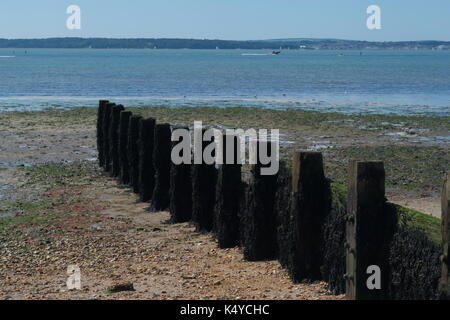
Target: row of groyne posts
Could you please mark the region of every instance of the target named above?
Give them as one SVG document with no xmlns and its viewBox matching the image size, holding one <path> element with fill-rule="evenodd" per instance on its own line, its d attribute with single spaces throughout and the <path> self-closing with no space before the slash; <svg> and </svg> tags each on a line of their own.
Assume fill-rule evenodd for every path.
<svg viewBox="0 0 450 320">
<path fill-rule="evenodd" d="M 170 223 L 192 222 L 197 231 L 210 233 L 215 237 L 220 248 L 241 247 L 245 259 L 251 261 L 277 259 L 288 272 L 294 282 L 323 280 L 330 283 L 330 289 L 336 293 L 345 292 L 348 299 L 389 299 L 387 290 L 389 278 L 384 271 L 386 252 L 396 223 L 386 208 L 384 163 L 379 161 L 350 161 L 349 165 L 347 201 L 342 208 L 333 204 L 330 180 L 325 177 L 322 154 L 317 152 L 294 152 L 291 165 L 282 162 L 277 175 L 265 176 L 260 174 L 260 163 L 250 166 L 251 177 L 247 183 L 242 180 L 242 166 L 238 164 L 174 164 L 171 160 L 171 150 L 174 145 L 171 138 L 172 126 L 166 123 L 157 123 L 156 119 L 134 115 L 122 106 L 102 100 L 99 104 L 97 124 L 97 140 L 99 165 L 122 184 L 130 186 L 143 202 L 150 202 L 149 211 L 170 210 Z M 442 234 L 444 251 L 442 257 L 441 297 L 449 290 L 448 250 L 450 223 L 450 179 L 447 175 L 442 198 Z M 334 248 L 343 246 L 345 254 L 341 257 Z M 376 266 L 380 268 L 380 279 L 376 279 Z M 337 226 L 338 221 L 343 221 L 342 226 Z"/>
</svg>

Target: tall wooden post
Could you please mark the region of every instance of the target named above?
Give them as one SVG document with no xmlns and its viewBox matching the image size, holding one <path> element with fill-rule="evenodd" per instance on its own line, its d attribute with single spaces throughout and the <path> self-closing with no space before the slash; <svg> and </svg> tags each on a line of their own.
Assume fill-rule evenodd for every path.
<svg viewBox="0 0 450 320">
<path fill-rule="evenodd" d="M 349 171 L 349 186 L 347 202 L 347 208 L 348 212 L 346 230 L 346 272 L 345 276 L 346 282 L 346 298 L 357 300 L 376 300 L 385 298 L 386 286 L 386 264 L 385 257 L 387 248 L 386 242 L 391 231 L 388 223 L 392 220 L 388 216 L 389 212 L 386 208 L 385 191 L 385 174 L 383 162 L 377 161 L 351 161 Z M 373 268 L 379 267 L 380 288 L 375 288 L 368 284 L 369 277 L 377 273 Z"/>
<path fill-rule="evenodd" d="M 103 113 L 102 129 L 103 133 L 103 147 L 104 165 L 103 167 L 105 172 L 109 172 L 111 168 L 110 147 L 110 141 L 109 130 L 110 126 L 112 109 L 115 105 L 114 103 L 107 103 L 104 108 Z"/>
<path fill-rule="evenodd" d="M 274 202 L 274 210 L 277 220 L 277 232 L 278 254 L 278 260 L 283 268 L 289 269 L 291 253 L 290 247 L 291 249 L 293 242 L 290 237 L 290 232 L 292 225 L 291 213 L 290 209 L 292 200 L 291 194 L 292 186 L 292 174 L 290 168 L 289 169 L 284 161 L 280 161 L 280 165 L 277 180 L 277 189 Z"/>
<path fill-rule="evenodd" d="M 449 257 L 450 227 L 450 172 L 445 175 L 444 185 L 442 192 L 442 213 L 441 217 L 442 221 L 442 243 L 443 253 L 441 257 L 442 265 L 442 272 L 440 282 L 440 294 L 442 299 L 450 299 L 450 261 Z"/>
<path fill-rule="evenodd" d="M 119 179 L 122 184 L 128 184 L 130 180 L 129 171 L 128 149 L 127 146 L 128 142 L 129 124 L 129 120 L 132 114 L 130 111 L 122 111 L 120 115 L 119 130 L 119 156 L 120 172 Z"/>
<path fill-rule="evenodd" d="M 293 155 L 292 172 L 292 196 L 291 211 L 293 232 L 292 236 L 295 240 L 292 261 L 292 276 L 296 281 L 309 280 L 317 280 L 321 279 L 321 275 L 320 268 L 322 264 L 322 229 L 325 218 L 329 212 L 330 208 L 329 198 L 330 193 L 329 184 L 324 174 L 323 157 L 320 152 L 295 152 Z"/>
<path fill-rule="evenodd" d="M 97 117 L 97 144 L 98 156 L 99 166 L 102 167 L 104 166 L 104 152 L 103 143 L 104 139 L 103 132 L 103 126 L 104 112 L 108 101 L 104 100 L 100 100 L 99 105 Z"/>
<path fill-rule="evenodd" d="M 128 140 L 127 146 L 128 150 L 130 181 L 130 186 L 132 187 L 134 194 L 139 192 L 139 149 L 138 141 L 140 133 L 140 126 L 139 124 L 142 118 L 141 116 L 134 115 L 130 117 L 129 127 Z"/>
<path fill-rule="evenodd" d="M 155 128 L 153 158 L 155 173 L 155 186 L 152 197 L 150 211 L 162 211 L 169 208 L 170 200 L 170 179 L 171 157 L 171 129 L 170 124 L 157 124 Z"/>
<path fill-rule="evenodd" d="M 170 182 L 170 216 L 171 214 L 170 222 L 177 223 L 187 222 L 191 220 L 192 214 L 192 192 L 191 169 L 191 163 L 186 163 L 176 164 L 171 161 Z M 189 128 L 185 127 L 178 127 L 173 130 L 180 129 L 185 130 L 189 132 Z M 180 157 L 186 156 L 185 151 L 183 148 L 180 152 Z M 180 141 L 172 141 L 172 148 L 174 148 Z M 189 149 L 188 153 L 191 153 L 190 147 Z"/>
<path fill-rule="evenodd" d="M 154 139 L 156 120 L 152 117 L 147 119 L 140 119 L 139 124 L 139 132 L 138 147 L 139 151 L 138 174 L 138 180 L 140 199 L 142 202 L 146 202 L 150 200 L 152 196 L 155 184 L 155 173 L 153 161 Z"/>
<path fill-rule="evenodd" d="M 224 135 L 222 145 L 224 164 L 220 165 L 217 176 L 216 193 L 216 202 L 214 222 L 214 232 L 217 239 L 219 248 L 229 248 L 237 246 L 239 243 L 239 206 L 243 193 L 241 178 L 241 165 L 237 160 L 238 150 L 240 146 L 239 136 L 234 135 Z M 230 141 L 228 146 L 232 146 L 234 154 L 234 159 L 233 163 L 226 163 L 227 145 L 226 140 Z"/>
<path fill-rule="evenodd" d="M 192 222 L 196 227 L 196 232 L 210 232 L 213 228 L 213 224 L 215 204 L 217 172 L 214 164 L 208 164 L 204 163 L 198 164 L 192 164 Z M 215 143 L 213 138 L 209 141 L 202 141 L 201 150 L 202 154 L 207 146 L 211 143 Z M 202 137 L 203 137 L 207 129 L 202 129 Z"/>
<path fill-rule="evenodd" d="M 109 151 L 110 155 L 111 167 L 110 175 L 113 177 L 118 177 L 120 173 L 119 140 L 119 133 L 120 115 L 124 108 L 122 105 L 116 105 L 112 107 L 110 124 L 109 131 Z"/>
<path fill-rule="evenodd" d="M 257 141 L 257 149 L 256 164 L 252 165 L 251 170 L 251 181 L 248 187 L 246 202 L 246 206 L 241 215 L 241 241 L 243 249 L 244 259 L 251 261 L 265 260 L 275 258 L 277 253 L 276 216 L 273 209 L 275 198 L 277 177 L 277 173 L 273 175 L 263 175 L 261 170 L 268 165 L 263 165 L 260 158 L 259 150 L 262 148 L 266 149 L 268 155 L 272 153 L 276 152 L 270 141 Z"/>
</svg>

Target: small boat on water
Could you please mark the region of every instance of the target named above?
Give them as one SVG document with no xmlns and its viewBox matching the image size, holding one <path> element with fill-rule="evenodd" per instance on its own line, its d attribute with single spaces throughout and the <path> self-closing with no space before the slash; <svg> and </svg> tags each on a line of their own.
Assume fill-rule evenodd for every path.
<svg viewBox="0 0 450 320">
<path fill-rule="evenodd" d="M 281 52 L 282 51 L 272 51 L 272 55 L 279 55 Z"/>
</svg>

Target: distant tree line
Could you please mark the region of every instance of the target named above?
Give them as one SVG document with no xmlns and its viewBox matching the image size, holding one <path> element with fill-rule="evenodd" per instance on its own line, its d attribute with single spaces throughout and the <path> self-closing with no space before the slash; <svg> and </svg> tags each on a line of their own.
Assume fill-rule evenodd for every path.
<svg viewBox="0 0 450 320">
<path fill-rule="evenodd" d="M 331 39 L 288 39 L 256 41 L 214 40 L 188 39 L 173 39 L 135 38 L 125 39 L 103 38 L 48 38 L 46 39 L 0 39 L 0 48 L 82 48 L 105 49 L 109 48 L 136 49 L 214 49 L 267 49 L 271 50 L 280 49 L 305 49 L 338 50 L 389 49 L 393 50 L 406 49 L 430 49 L 450 50 L 450 42 L 440 41 L 415 41 L 393 42 L 375 42 Z"/>
</svg>

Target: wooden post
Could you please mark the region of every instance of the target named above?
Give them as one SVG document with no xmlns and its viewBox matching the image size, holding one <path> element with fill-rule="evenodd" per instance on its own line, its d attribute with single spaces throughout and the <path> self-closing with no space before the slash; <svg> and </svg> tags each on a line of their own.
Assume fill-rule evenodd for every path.
<svg viewBox="0 0 450 320">
<path fill-rule="evenodd" d="M 288 269 L 291 255 L 290 249 L 293 243 L 290 238 L 290 232 L 292 225 L 291 213 L 290 209 L 291 205 L 292 183 L 292 173 L 284 161 L 280 161 L 280 166 L 277 179 L 277 189 L 274 204 L 274 211 L 277 218 L 277 232 L 278 254 L 278 260 L 283 268 Z"/>
<path fill-rule="evenodd" d="M 289 243 L 280 243 L 280 257 L 287 260 L 286 263 L 291 276 L 294 282 L 299 282 L 303 280 L 307 280 L 312 281 L 321 279 L 321 273 L 320 269 L 323 260 L 322 229 L 325 219 L 330 209 L 330 186 L 324 174 L 323 157 L 321 153 L 317 152 L 294 152 L 292 162 L 292 194 L 290 212 L 290 219 L 284 219 L 285 223 L 290 223 L 290 226 L 284 228 L 288 235 L 281 238 Z"/>
<path fill-rule="evenodd" d="M 391 229 L 388 224 L 391 220 L 388 216 L 389 212 L 386 208 L 385 191 L 385 174 L 383 161 L 351 161 L 349 168 L 349 184 L 347 202 L 347 208 L 348 212 L 346 230 L 346 273 L 344 277 L 346 281 L 346 298 L 356 300 L 376 300 L 385 298 L 385 294 L 387 287 L 385 270 L 386 262 L 384 258 L 387 249 L 386 240 Z M 374 272 L 367 269 L 371 266 L 380 267 L 381 289 L 370 289 L 367 282 Z"/>
<path fill-rule="evenodd" d="M 155 186 L 152 197 L 150 211 L 162 211 L 169 208 L 170 200 L 169 189 L 170 191 L 170 178 L 171 156 L 171 128 L 169 124 L 157 124 L 155 128 L 155 137 L 153 159 L 155 171 Z"/>
<path fill-rule="evenodd" d="M 105 172 L 109 172 L 111 168 L 110 147 L 110 143 L 109 130 L 110 126 L 112 109 L 115 105 L 114 103 L 107 103 L 103 111 L 103 119 L 102 123 L 103 133 L 103 146 L 104 166 L 104 170 Z"/>
<path fill-rule="evenodd" d="M 442 223 L 442 243 L 443 253 L 441 257 L 442 265 L 442 272 L 440 282 L 440 291 L 441 299 L 450 299 L 450 262 L 449 258 L 450 234 L 450 172 L 445 175 L 444 184 L 442 192 L 442 213 L 441 217 Z"/>
<path fill-rule="evenodd" d="M 196 232 L 208 232 L 212 231 L 214 214 L 217 171 L 214 164 L 212 165 L 203 163 L 201 164 L 192 164 L 192 223 L 196 226 Z M 211 141 L 202 141 L 202 154 L 207 145 L 213 142 L 213 138 Z M 202 132 L 202 137 L 206 130 L 204 128 Z"/>
<path fill-rule="evenodd" d="M 171 165 L 170 176 L 170 216 L 171 214 L 170 222 L 175 223 L 180 223 L 190 221 L 192 216 L 192 192 L 191 169 L 191 163 L 174 164 L 172 161 Z M 178 127 L 174 129 L 181 129 L 189 131 L 189 128 L 185 127 Z M 172 141 L 172 148 L 179 143 L 178 141 Z M 180 157 L 184 157 L 184 149 L 180 153 Z"/>
<path fill-rule="evenodd" d="M 224 164 L 220 165 L 217 176 L 215 216 L 214 227 L 214 232 L 217 239 L 219 248 L 230 248 L 239 245 L 239 206 L 242 195 L 241 170 L 241 164 L 237 163 L 237 152 L 240 145 L 239 136 L 225 135 L 223 138 L 223 154 Z M 225 163 L 226 157 L 226 143 L 227 139 L 233 139 L 235 162 L 232 164 Z"/>
<path fill-rule="evenodd" d="M 241 217 L 241 226 L 242 230 L 241 234 L 244 258 L 250 261 L 265 260 L 275 258 L 277 253 L 276 216 L 273 210 L 274 206 L 277 178 L 277 174 L 271 175 L 261 175 L 261 169 L 266 166 L 261 164 L 259 154 L 259 149 L 265 144 L 267 144 L 266 149 L 269 154 L 274 151 L 271 142 L 257 141 L 257 148 L 258 152 L 257 163 L 251 166 L 251 172 L 252 180 L 249 185 L 247 192 L 246 207 L 242 212 Z"/>
<path fill-rule="evenodd" d="M 122 111 L 120 115 L 119 132 L 119 150 L 120 176 L 120 182 L 123 184 L 128 184 L 130 180 L 129 169 L 128 150 L 127 146 L 128 142 L 129 124 L 129 120 L 132 114 L 131 112 L 127 111 Z"/>
<path fill-rule="evenodd" d="M 104 166 L 104 153 L 103 142 L 104 138 L 103 133 L 103 126 L 104 112 L 108 101 L 104 100 L 100 100 L 99 105 L 97 117 L 97 144 L 98 156 L 99 166 L 102 167 Z"/>
<path fill-rule="evenodd" d="M 154 139 L 156 120 L 152 118 L 139 120 L 139 128 L 138 151 L 139 155 L 138 172 L 138 188 L 140 196 L 140 200 L 143 202 L 148 202 L 151 198 L 154 190 L 155 182 L 155 173 L 153 161 Z"/>
<path fill-rule="evenodd" d="M 141 116 L 134 115 L 130 117 L 128 139 L 128 143 L 127 143 L 129 163 L 130 181 L 130 185 L 132 188 L 134 193 L 139 193 L 139 153 L 138 149 L 139 127 L 139 123 L 142 118 Z"/>
<path fill-rule="evenodd" d="M 125 108 L 121 105 L 115 105 L 112 109 L 111 114 L 111 118 L 109 130 L 109 145 L 110 149 L 109 149 L 111 165 L 110 175 L 113 177 L 118 177 L 120 173 L 119 149 L 119 132 L 118 132 L 120 121 L 120 114 Z"/>
</svg>

